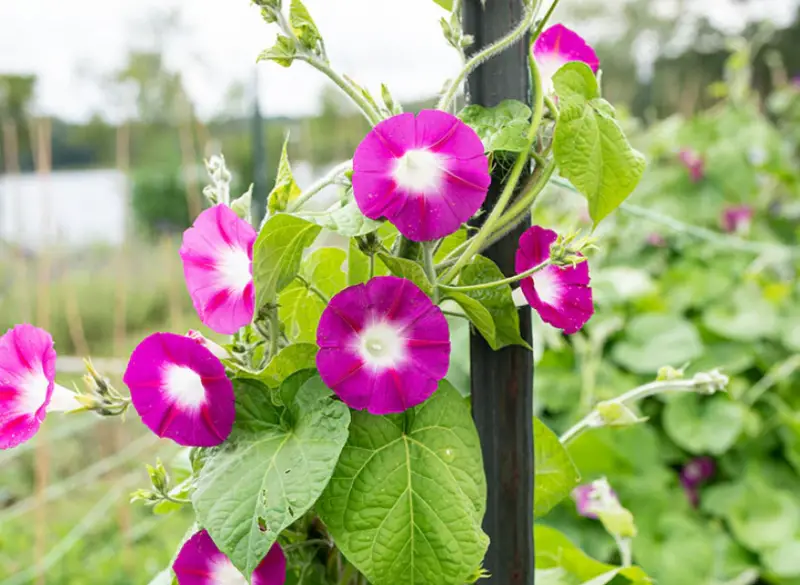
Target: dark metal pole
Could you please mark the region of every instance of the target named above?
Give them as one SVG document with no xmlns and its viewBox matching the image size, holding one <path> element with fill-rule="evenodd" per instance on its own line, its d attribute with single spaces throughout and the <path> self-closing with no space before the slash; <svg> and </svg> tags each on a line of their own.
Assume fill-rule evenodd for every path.
<svg viewBox="0 0 800 585">
<path fill-rule="evenodd" d="M 521 347 L 509 347 L 495 353 L 480 336 L 473 334 L 471 340 L 471 383 L 473 416 L 481 438 L 488 486 L 488 502 L 484 528 L 492 541 L 484 565 L 492 576 L 487 582 L 491 585 L 532 585 L 534 580 L 533 511 L 533 364 L 531 352 Z M 516 99 L 528 104 L 530 97 L 527 38 L 479 67 L 468 79 L 470 102 L 490 107 L 506 99 Z M 464 0 L 464 29 L 475 37 L 475 48 L 483 47 L 509 32 L 523 17 L 523 0 L 489 0 L 483 8 L 482 0 Z M 526 223 L 487 250 L 485 254 L 507 275 L 514 274 L 514 258 L 519 237 L 525 228 Z M 501 170 L 494 176 L 486 203 L 487 210 L 494 205 L 503 187 Z M 532 342 L 530 308 L 524 308 L 520 313 L 522 336 Z"/>
</svg>

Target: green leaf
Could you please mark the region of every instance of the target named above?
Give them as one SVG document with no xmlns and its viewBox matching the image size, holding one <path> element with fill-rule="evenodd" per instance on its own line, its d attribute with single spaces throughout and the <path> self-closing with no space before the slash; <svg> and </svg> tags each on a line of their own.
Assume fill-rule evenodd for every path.
<svg viewBox="0 0 800 585">
<path fill-rule="evenodd" d="M 453 0 L 433 0 L 434 2 L 443 8 L 448 11 L 452 10 Z"/>
<path fill-rule="evenodd" d="M 305 47 L 312 50 L 316 49 L 318 43 L 321 39 L 321 35 L 308 10 L 300 0 L 292 0 L 291 3 L 289 19 L 291 28 L 294 33 Z"/>
<path fill-rule="evenodd" d="M 274 188 L 270 193 L 267 200 L 267 210 L 270 215 L 286 210 L 288 204 L 300 196 L 301 190 L 294 179 L 287 153 L 287 147 L 289 140 L 289 135 L 287 134 L 283 145 Z"/>
<path fill-rule="evenodd" d="M 528 143 L 526 135 L 530 125 L 531 109 L 523 103 L 516 100 L 505 100 L 496 106 L 488 108 L 478 105 L 470 105 L 463 109 L 459 115 L 460 119 L 475 130 L 483 142 L 486 152 L 500 151 L 521 152 L 526 150 Z"/>
<path fill-rule="evenodd" d="M 467 238 L 467 229 L 463 227 L 452 234 L 444 238 L 435 253 L 434 260 L 436 263 L 443 262 L 450 253 L 452 251 L 465 242 Z"/>
<path fill-rule="evenodd" d="M 328 484 L 348 435 L 349 411 L 344 403 L 335 400 L 319 378 L 314 377 L 303 385 L 287 408 L 274 406 L 268 387 L 253 380 L 234 380 L 237 404 L 237 415 L 232 434 L 226 443 L 210 452 L 198 479 L 197 488 L 192 499 L 199 523 L 209 532 L 213 540 L 243 574 L 251 574 L 282 531 L 308 511 Z M 293 382 L 291 377 L 284 384 Z"/>
<path fill-rule="evenodd" d="M 351 238 L 349 242 L 347 261 L 347 286 L 351 286 L 369 281 L 369 257 L 360 250 L 355 240 Z"/>
<path fill-rule="evenodd" d="M 296 372 L 302 370 L 316 367 L 315 359 L 318 349 L 316 345 L 312 343 L 295 343 L 280 350 L 263 371 L 259 377 L 259 379 L 271 388 L 277 388 L 289 377 Z"/>
<path fill-rule="evenodd" d="M 671 398 L 666 406 L 663 417 L 663 425 L 666 432 L 675 443 L 690 452 L 696 454 L 709 453 L 713 455 L 720 455 L 726 452 L 736 441 L 743 429 L 744 421 L 744 411 L 742 407 L 733 402 L 727 396 L 702 396 L 695 394 L 681 394 Z"/>
<path fill-rule="evenodd" d="M 488 539 L 480 528 L 485 509 L 486 487 L 479 439 L 466 402 L 448 383 L 443 382 L 430 400 L 404 414 L 379 417 L 362 412 L 353 413 L 350 437 L 331 481 L 318 504 L 318 511 L 343 554 L 375 585 L 455 585 L 464 583 L 479 565 L 488 546 Z"/>
<path fill-rule="evenodd" d="M 346 237 L 361 236 L 375 231 L 380 227 L 382 222 L 370 219 L 363 215 L 354 200 L 350 200 L 346 204 L 331 211 L 323 212 L 297 213 L 295 215 L 315 224 Z"/>
<path fill-rule="evenodd" d="M 297 275 L 304 250 L 314 242 L 321 228 L 302 219 L 284 214 L 279 214 L 267 219 L 254 245 L 253 271 L 257 298 L 257 307 L 260 308 L 275 301 L 278 293 L 288 286 Z"/>
<path fill-rule="evenodd" d="M 390 271 L 393 275 L 401 277 L 411 281 L 419 287 L 423 292 L 429 296 L 433 295 L 433 288 L 431 283 L 425 274 L 423 267 L 419 264 L 413 261 L 404 258 L 400 258 L 382 253 L 377 255 Z"/>
<path fill-rule="evenodd" d="M 593 87 L 586 75 L 587 70 L 591 76 L 591 70 L 583 63 L 574 62 L 563 66 L 554 77 L 554 85 L 566 95 L 560 102 L 560 113 L 554 135 L 553 150 L 556 162 L 563 177 L 567 179 L 588 199 L 590 215 L 595 226 L 622 203 L 633 191 L 643 174 L 646 164 L 643 155 L 631 147 L 622 130 L 615 119 L 610 105 L 597 96 L 596 80 Z"/>
<path fill-rule="evenodd" d="M 578 484 L 580 477 L 578 470 L 556 434 L 537 418 L 533 418 L 534 446 L 534 481 L 535 485 L 534 494 L 534 519 L 545 515 L 560 502 L 569 496 L 571 492 Z"/>
<path fill-rule="evenodd" d="M 293 41 L 284 35 L 278 35 L 275 45 L 261 53 L 256 61 L 270 60 L 284 67 L 290 67 L 296 55 L 296 48 Z"/>
<path fill-rule="evenodd" d="M 570 584 L 575 583 L 581 584 L 604 575 L 612 574 L 612 578 L 618 574 L 626 578 L 631 582 L 637 585 L 641 585 L 651 582 L 647 575 L 638 567 L 620 568 L 592 559 L 571 542 L 566 536 L 554 528 L 538 524 L 534 526 L 535 556 L 535 565 L 537 570 L 560 569 L 573 579 L 565 582 Z"/>
<path fill-rule="evenodd" d="M 599 86 L 596 76 L 589 66 L 582 62 L 578 61 L 572 61 L 561 67 L 553 76 L 553 86 L 558 96 L 561 100 L 568 100 L 589 101 L 600 97 Z"/>
<path fill-rule="evenodd" d="M 692 323 L 674 315 L 652 314 L 643 314 L 630 321 L 625 330 L 625 339 L 615 344 L 612 351 L 612 358 L 620 365 L 635 373 L 646 374 L 656 373 L 662 366 L 680 367 L 703 354 L 703 346 L 698 331 Z"/>
<path fill-rule="evenodd" d="M 294 281 L 279 295 L 279 317 L 285 326 L 285 333 L 291 342 L 315 343 L 318 324 L 327 303 L 305 283 L 308 283 L 329 298 L 346 287 L 346 275 L 343 270 L 347 262 L 346 252 L 336 248 L 320 248 L 309 255 L 302 263 L 300 274 L 306 282 Z"/>
<path fill-rule="evenodd" d="M 726 518 L 735 538 L 748 549 L 759 552 L 773 550 L 794 539 L 800 526 L 800 510 L 792 493 L 774 488 L 760 479 L 748 478 L 743 490 L 738 492 L 738 496 L 726 511 Z"/>
<path fill-rule="evenodd" d="M 723 337 L 738 341 L 750 342 L 775 335 L 779 328 L 780 322 L 776 309 L 770 302 L 765 299 L 757 286 L 753 285 L 737 289 L 729 299 L 722 299 L 703 312 L 703 324 L 712 331 Z"/>
<path fill-rule="evenodd" d="M 518 310 L 514 304 L 510 285 L 502 285 L 480 290 L 459 292 L 455 294 L 447 292 L 447 296 L 459 304 L 489 345 L 495 350 L 510 345 L 520 345 L 530 349 L 529 344 L 521 337 Z M 462 286 L 481 284 L 501 280 L 505 277 L 496 264 L 484 257 L 478 256 L 459 273 L 458 284 Z M 480 308 L 473 302 L 466 301 L 464 297 L 471 299 L 479 304 Z M 492 322 L 490 326 L 487 320 L 487 312 Z"/>
</svg>

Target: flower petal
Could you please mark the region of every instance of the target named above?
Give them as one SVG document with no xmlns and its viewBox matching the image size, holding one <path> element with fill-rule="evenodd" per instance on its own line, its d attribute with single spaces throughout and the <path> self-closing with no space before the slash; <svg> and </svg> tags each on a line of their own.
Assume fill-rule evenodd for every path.
<svg viewBox="0 0 800 585">
<path fill-rule="evenodd" d="M 553 90 L 552 81 L 553 75 L 566 63 L 576 61 L 586 63 L 595 74 L 599 69 L 599 60 L 594 50 L 580 35 L 560 24 L 556 24 L 543 32 L 537 39 L 533 48 L 533 54 L 539 68 L 545 92 L 550 94 Z"/>
<path fill-rule="evenodd" d="M 252 321 L 255 301 L 252 272 L 253 245 L 257 235 L 251 225 L 237 216 L 235 212 L 222 203 L 202 212 L 191 227 L 184 234 L 180 255 L 182 259 L 187 286 L 195 308 L 202 322 L 214 331 L 224 334 L 231 334 Z"/>
<path fill-rule="evenodd" d="M 32 438 L 38 430 L 46 415 L 46 410 L 52 396 L 54 384 L 56 355 L 51 335 L 43 330 L 28 324 L 22 324 L 14 327 L 0 337 L 0 449 L 10 449 Z"/>
<path fill-rule="evenodd" d="M 457 118 L 443 111 L 425 110 L 415 116 L 409 113 L 397 115 L 378 124 L 364 139 L 355 152 L 352 181 L 355 198 L 361 212 L 374 220 L 385 216 L 406 237 L 415 241 L 426 241 L 441 238 L 454 232 L 476 213 L 485 199 L 491 179 L 482 142 L 472 129 Z"/>
<path fill-rule="evenodd" d="M 520 282 L 520 287 L 528 302 L 540 315 L 544 321 L 562 330 L 567 334 L 572 334 L 581 329 L 594 313 L 588 263 L 585 261 L 577 265 L 565 267 L 548 266 Z M 534 225 L 521 236 L 516 256 L 516 272 L 521 273 L 542 263 L 550 257 L 550 245 L 557 240 L 557 233 Z"/>
<path fill-rule="evenodd" d="M 235 417 L 234 395 L 232 384 L 225 374 L 224 366 L 210 351 L 191 338 L 169 333 L 156 333 L 143 340 L 133 352 L 123 379 L 130 389 L 133 404 L 145 425 L 160 437 L 169 438 L 184 446 L 208 447 L 220 444 L 230 435 Z"/>
<path fill-rule="evenodd" d="M 439 308 L 411 281 L 392 276 L 372 278 L 368 283 L 351 287 L 334 296 L 323 313 L 317 333 L 317 342 L 320 348 L 316 361 L 322 380 L 351 408 L 381 414 L 402 412 L 427 400 L 437 388 L 438 383 L 447 373 L 451 348 L 447 321 Z"/>
<path fill-rule="evenodd" d="M 207 531 L 203 530 L 195 534 L 184 544 L 175 561 L 173 567 L 179 585 L 246 585 L 247 581 L 231 562 L 216 546 Z M 284 585 L 286 578 L 286 558 L 280 547 L 276 542 L 253 573 L 251 581 L 253 585 Z"/>
</svg>

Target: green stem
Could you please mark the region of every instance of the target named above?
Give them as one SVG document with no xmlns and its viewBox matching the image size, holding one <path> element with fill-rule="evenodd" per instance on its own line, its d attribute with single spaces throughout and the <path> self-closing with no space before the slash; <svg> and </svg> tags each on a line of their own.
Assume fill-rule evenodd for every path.
<svg viewBox="0 0 800 585">
<path fill-rule="evenodd" d="M 510 277 L 501 280 L 485 283 L 463 286 L 454 286 L 439 284 L 440 288 L 446 291 L 458 292 L 462 292 L 480 290 L 492 288 L 517 282 L 531 276 L 535 273 L 552 264 L 550 259 L 549 259 L 525 271 Z"/>
<path fill-rule="evenodd" d="M 368 259 L 369 257 L 369 279 L 373 278 L 375 274 L 375 254 L 373 253 L 374 254 L 369 254 Z"/>
<path fill-rule="evenodd" d="M 547 12 L 539 23 L 534 33 L 531 38 L 531 42 L 532 44 L 536 41 L 543 31 L 546 25 L 550 18 L 553 14 L 560 1 L 561 0 L 554 0 Z"/>
<path fill-rule="evenodd" d="M 520 40 L 534 24 L 536 11 L 527 7 L 520 23 L 505 36 L 494 43 L 484 48 L 471 57 L 457 76 L 451 83 L 437 105 L 437 109 L 447 111 L 461 86 L 468 75 L 476 68 L 487 60 L 504 51 Z"/>
<path fill-rule="evenodd" d="M 288 205 L 286 211 L 290 213 L 294 212 L 301 208 L 304 204 L 328 186 L 336 182 L 339 176 L 352 168 L 352 160 L 348 160 L 334 167 L 329 173 L 313 184 L 309 188 L 302 192 L 300 196 Z"/>
<path fill-rule="evenodd" d="M 314 294 L 326 305 L 329 303 L 330 299 L 321 291 L 313 285 L 307 280 L 303 276 L 297 275 L 294 277 L 305 287 Z"/>
<path fill-rule="evenodd" d="M 551 160 L 542 167 L 539 176 L 534 178 L 530 188 L 522 193 L 520 197 L 515 202 L 501 218 L 498 222 L 497 230 L 501 229 L 510 224 L 516 224 L 517 221 L 529 213 L 531 208 L 539 195 L 547 185 L 556 168 L 555 161 Z"/>
<path fill-rule="evenodd" d="M 304 61 L 324 74 L 340 88 L 354 103 L 360 110 L 365 117 L 373 126 L 379 123 L 382 119 L 379 114 L 357 89 L 339 74 L 331 68 L 327 62 L 303 47 L 288 22 L 282 10 L 277 9 L 272 12 L 276 18 L 281 29 L 293 42 L 298 52 L 294 57 L 298 60 Z"/>
<path fill-rule="evenodd" d="M 428 279 L 433 285 L 433 296 L 434 303 L 438 303 L 439 290 L 437 283 L 437 275 L 433 259 L 438 241 L 431 241 L 422 243 L 422 249 L 423 269 Z"/>
<path fill-rule="evenodd" d="M 277 355 L 280 333 L 280 325 L 277 306 L 270 311 L 269 320 L 269 356 L 271 360 Z"/>
<path fill-rule="evenodd" d="M 528 163 L 529 153 L 534 142 L 543 117 L 544 104 L 541 77 L 536 64 L 532 57 L 529 60 L 533 78 L 536 101 L 530 127 L 527 134 L 527 144 L 524 150 L 518 155 L 517 160 L 498 200 L 479 232 L 470 242 L 465 251 L 454 265 L 444 275 L 440 281 L 444 284 L 450 283 L 460 271 L 482 247 L 485 241 L 490 237 L 505 209 L 512 197 L 523 171 Z"/>
<path fill-rule="evenodd" d="M 633 389 L 613 400 L 615 403 L 637 402 L 651 396 L 671 391 L 691 392 L 701 385 L 707 383 L 696 377 L 689 380 L 676 380 L 651 382 Z M 584 417 L 560 436 L 560 442 L 566 445 L 590 428 L 602 426 L 602 420 L 596 409 Z"/>
</svg>

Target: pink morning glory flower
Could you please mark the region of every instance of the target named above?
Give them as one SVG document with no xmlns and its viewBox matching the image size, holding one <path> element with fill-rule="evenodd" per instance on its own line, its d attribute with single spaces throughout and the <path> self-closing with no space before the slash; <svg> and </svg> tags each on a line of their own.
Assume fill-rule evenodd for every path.
<svg viewBox="0 0 800 585">
<path fill-rule="evenodd" d="M 566 63 L 576 61 L 582 62 L 589 66 L 596 75 L 599 68 L 599 60 L 593 48 L 579 35 L 561 24 L 557 24 L 544 31 L 537 39 L 533 47 L 533 54 L 541 76 L 543 87 L 543 91 L 547 94 L 552 94 L 554 90 L 552 80 L 556 72 Z"/>
<path fill-rule="evenodd" d="M 48 412 L 76 410 L 82 407 L 75 397 L 75 393 L 55 383 L 56 354 L 52 338 L 48 332 L 29 324 L 22 324 L 14 327 L 0 337 L 0 449 L 11 449 L 32 438 L 38 431 Z"/>
<path fill-rule="evenodd" d="M 678 157 L 681 162 L 689 173 L 691 181 L 696 183 L 703 179 L 705 172 L 705 164 L 703 158 L 698 153 L 693 150 L 688 148 L 684 148 L 679 151 Z"/>
<path fill-rule="evenodd" d="M 346 289 L 334 296 L 322 315 L 317 332 L 317 343 L 320 348 L 316 360 L 317 367 L 324 382 L 351 408 L 379 415 L 402 412 L 423 402 L 435 392 L 439 382 L 446 374 L 449 366 L 450 344 L 447 321 L 439 308 L 411 281 L 392 276 L 382 276 Z"/>
<path fill-rule="evenodd" d="M 754 213 L 753 207 L 747 205 L 741 205 L 737 206 L 731 206 L 724 209 L 722 213 L 721 220 L 722 229 L 728 233 L 737 233 L 742 234 L 748 232 L 750 227 Z"/>
<path fill-rule="evenodd" d="M 191 227 L 184 234 L 180 253 L 183 263 L 186 283 L 195 308 L 203 324 L 218 333 L 231 335 L 253 320 L 255 300 L 252 267 L 253 247 L 257 234 L 251 225 L 237 216 L 235 212 L 222 203 L 202 212 Z"/>
<path fill-rule="evenodd" d="M 520 286 L 527 301 L 539 314 L 544 321 L 568 334 L 572 334 L 581 329 L 594 313 L 588 263 L 584 261 L 574 266 L 547 266 L 521 281 Z M 550 258 L 550 248 L 557 238 L 556 232 L 534 225 L 521 236 L 516 254 L 516 272 L 521 273 L 542 263 Z"/>
<path fill-rule="evenodd" d="M 222 443 L 230 435 L 235 417 L 234 393 L 231 381 L 227 378 L 223 364 L 205 347 L 189 337 L 168 333 L 155 333 L 142 341 L 133 352 L 123 378 L 130 390 L 132 402 L 145 425 L 159 437 L 168 438 L 183 446 L 209 447 Z"/>
<path fill-rule="evenodd" d="M 207 531 L 203 530 L 195 534 L 184 544 L 175 561 L 173 567 L 179 585 L 247 585 L 248 581 L 226 556 L 216 546 Z M 252 585 L 284 585 L 286 578 L 286 558 L 280 546 L 276 543 L 254 571 L 251 580 Z"/>
<path fill-rule="evenodd" d="M 354 156 L 352 182 L 355 199 L 362 213 L 372 219 L 387 218 L 407 238 L 414 241 L 426 241 L 438 239 L 453 233 L 476 213 L 485 199 L 491 179 L 483 144 L 474 130 L 451 114 L 435 110 L 424 110 L 417 115 L 406 113 L 391 117 L 375 126 L 357 148 Z"/>
</svg>

